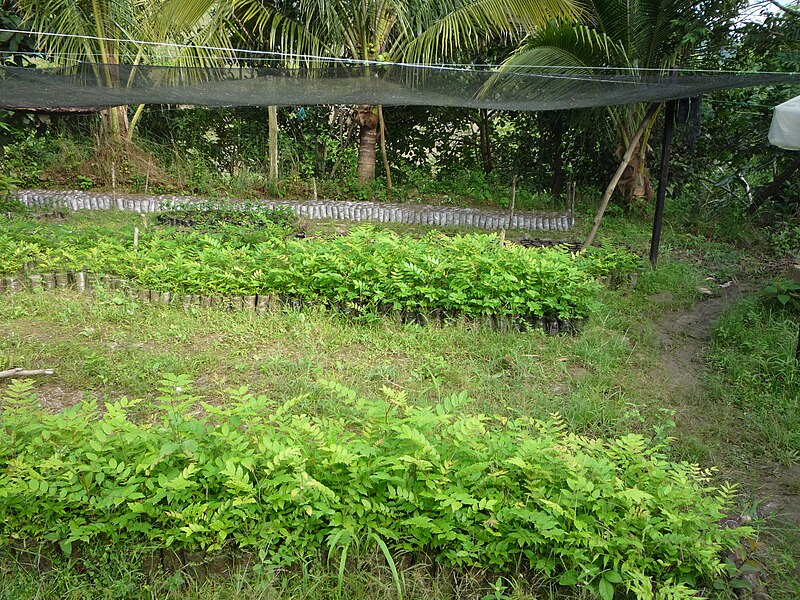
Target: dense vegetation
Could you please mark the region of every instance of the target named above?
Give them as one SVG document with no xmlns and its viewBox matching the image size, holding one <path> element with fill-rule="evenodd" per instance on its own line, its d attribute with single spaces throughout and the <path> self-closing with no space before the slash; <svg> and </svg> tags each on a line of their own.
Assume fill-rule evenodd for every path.
<svg viewBox="0 0 800 600">
<path fill-rule="evenodd" d="M 164 379 L 154 424 L 139 425 L 129 419 L 130 400 L 107 403 L 102 415 L 94 402 L 54 415 L 39 411 L 29 385 L 14 384 L 5 392 L 0 428 L 7 442 L 0 455 L 0 503 L 4 516 L 0 539 L 6 545 L 41 539 L 56 542 L 68 556 L 79 542 L 192 550 L 236 547 L 257 553 L 264 564 L 275 566 L 298 564 L 323 553 L 340 554 L 343 569 L 349 547 L 377 541 L 392 562 L 392 556 L 424 552 L 442 566 L 529 570 L 557 578 L 562 585 L 585 585 L 609 600 L 618 586 L 642 599 L 692 597 L 691 588 L 724 573 L 720 553 L 748 531 L 720 528 L 716 523 L 729 503 L 730 491 L 708 487 L 706 475 L 693 465 L 672 463 L 640 436 L 631 435 L 606 442 L 569 434 L 563 422 L 497 419 L 465 410 L 466 395 L 447 397 L 440 403 L 426 408 L 387 388 L 383 399 L 367 400 L 340 386 L 330 386 L 341 402 L 337 414 L 313 416 L 294 410 L 297 400 L 278 405 L 241 387 L 222 407 L 205 404 L 205 418 L 188 414 L 198 404 L 185 377 Z"/>
<path fill-rule="evenodd" d="M 717 544 L 731 544 L 736 534 L 712 523 L 732 506 L 699 471 L 676 458 L 730 466 L 743 450 L 728 451 L 701 428 L 706 421 L 727 438 L 743 426 L 737 418 L 720 420 L 719 410 L 749 413 L 762 406 L 758 419 L 743 427 L 754 461 L 765 446 L 781 461 L 791 463 L 798 444 L 790 416 L 797 393 L 789 361 L 796 332 L 788 315 L 774 334 L 779 343 L 774 372 L 787 387 L 749 391 L 760 382 L 762 358 L 740 359 L 732 351 L 748 353 L 749 325 L 729 325 L 717 354 L 739 371 L 734 379 L 721 369 L 719 396 L 675 431 L 675 410 L 685 411 L 682 401 L 647 375 L 656 346 L 642 324 L 663 309 L 691 305 L 702 279 L 692 266 L 673 260 L 682 250 L 668 250 L 658 271 L 643 271 L 635 289 L 604 290 L 584 331 L 577 338 L 548 338 L 531 333 L 492 333 L 456 321 L 443 327 L 415 328 L 389 320 L 362 322 L 312 309 L 256 315 L 139 304 L 122 290 L 95 289 L 94 297 L 32 293 L 3 296 L 4 336 L 0 346 L 5 368 L 25 363 L 55 366 L 66 386 L 102 392 L 86 404 L 71 402 L 53 414 L 51 392 L 16 387 L 4 401 L 3 423 L 16 436 L 6 451 L 17 456 L 3 472 L 9 478 L 8 515 L 19 515 L 11 529 L 28 532 L 6 546 L 14 575 L 3 583 L 14 597 L 49 584 L 62 595 L 71 583 L 70 568 L 86 569 L 121 597 L 137 597 L 124 586 L 142 586 L 154 549 L 184 558 L 157 561 L 167 572 L 151 585 L 204 590 L 196 570 L 236 555 L 254 561 L 260 572 L 289 569 L 281 581 L 296 593 L 314 577 L 330 578 L 316 597 L 376 597 L 380 595 L 358 572 L 385 573 L 384 583 L 395 597 L 397 581 L 410 597 L 455 596 L 453 589 L 430 592 L 438 578 L 424 579 L 423 592 L 409 591 L 414 567 L 434 558 L 457 581 L 471 581 L 484 595 L 493 581 L 499 590 L 561 582 L 560 597 L 651 584 L 656 597 L 680 582 L 688 587 L 725 587 L 732 565 L 719 572 Z M 5 229 L 37 246 L 46 260 L 96 261 L 89 240 L 115 242 L 96 246 L 107 257 L 118 256 L 114 243 L 133 253 L 132 228 L 143 225 L 139 251 L 152 239 L 178 237 L 191 249 L 194 240 L 221 238 L 234 251 L 254 232 L 220 225 L 212 235 L 168 230 L 164 235 L 136 215 L 77 213 L 58 225 L 17 218 L 5 221 Z M 538 488 L 536 510 L 555 519 L 564 537 L 504 547 L 474 543 L 488 518 L 506 522 L 487 509 L 470 509 L 469 499 L 511 494 L 513 466 L 491 477 L 475 475 L 528 444 L 555 444 L 558 453 L 535 453 L 541 473 L 564 476 Z M 626 539 L 642 539 L 639 525 L 658 526 L 654 513 L 672 502 L 689 502 L 696 511 L 675 513 L 688 537 L 706 540 L 701 562 L 666 560 L 681 572 L 648 563 L 654 551 L 614 561 Z M 260 502 L 235 506 L 225 504 L 247 482 L 260 499 L 279 492 L 261 472 L 271 436 L 303 451 L 275 472 L 298 478 L 302 470 L 336 494 L 314 496 L 311 518 L 290 498 L 282 510 Z M 343 475 L 372 468 L 360 458 L 366 447 L 393 449 L 370 460 L 429 461 L 450 460 L 455 479 L 437 469 L 427 472 L 442 488 L 431 500 L 418 465 L 415 479 L 405 481 L 415 495 L 402 498 L 374 480 Z M 558 511 L 566 494 L 575 501 L 582 492 L 605 542 L 610 562 L 594 562 L 598 546 L 581 558 L 594 530 Z M 281 539 L 260 554 L 255 537 L 264 509 L 304 521 L 296 537 L 272 533 Z M 20 575 L 30 568 L 29 549 L 39 538 L 48 564 L 62 565 L 36 585 Z M 742 256 L 721 243 L 704 248 L 721 282 Z M 643 520 L 613 497 L 639 491 L 650 518 Z M 645 230 L 618 218 L 619 237 L 636 246 L 646 237 Z M 362 228 L 353 236 L 416 243 L 439 236 L 417 239 Z M 625 251 L 597 249 L 581 268 L 629 256 Z M 622 463 L 633 458 L 647 462 L 647 474 L 628 481 Z M 698 243 L 692 235 L 667 233 L 669 246 L 688 250 Z M 325 236 L 321 227 L 296 243 L 333 243 L 349 236 Z M 223 454 L 244 462 L 239 475 L 208 457 Z M 152 383 L 170 371 L 188 373 L 199 382 L 193 392 L 189 377 L 167 379 L 155 393 Z M 423 513 L 439 528 L 455 527 L 443 540 L 423 527 Z M 149 472 L 127 467 L 146 460 L 148 451 L 162 456 Z M 613 464 L 628 489 L 596 471 Z M 453 429 L 454 422 L 485 426 L 483 435 Z M 488 580 L 468 573 L 478 565 L 498 572 Z M 473 398 L 473 409 L 451 395 L 462 388 Z M 787 283 L 772 295 L 773 311 L 778 311 Z M 349 453 L 335 456 L 326 450 L 333 440 Z M 89 492 L 65 473 L 83 473 Z M 210 524 L 212 511 L 217 525 L 225 523 L 224 541 Z M 657 448 L 670 433 L 678 434 L 674 446 Z M 152 506 L 142 513 L 127 511 L 128 503 Z M 679 486 L 664 486 L 661 477 L 682 478 Z M 618 446 L 636 440 L 636 452 L 628 454 Z M 113 490 L 137 495 L 119 503 Z M 569 486 L 578 471 L 586 488 Z M 128 566 L 113 548 L 128 548 Z M 324 515 L 346 514 L 350 518 L 333 522 Z M 552 410 L 564 415 L 553 430 Z M 444 496 L 462 506 L 441 507 Z M 70 485 L 78 486 L 63 499 L 58 495 Z M 464 512 L 474 519 L 448 521 Z M 41 329 L 45 338 L 23 333 Z M 455 468 L 461 458 L 473 467 Z M 246 382 L 257 394 L 238 389 Z M 519 536 L 524 523 L 508 530 Z M 494 456 L 478 462 L 476 452 Z M 657 548 L 669 553 L 667 538 Z M 677 542 L 675 523 L 668 538 Z M 347 389 L 325 382 L 344 381 Z M 287 402 L 295 408 L 275 410 Z"/>
<path fill-rule="evenodd" d="M 662 257 L 656 270 L 641 261 L 649 239 L 648 170 L 658 159 L 662 114 L 652 120 L 600 233 L 610 244 L 580 254 L 515 246 L 475 231 L 297 222 L 289 211 L 228 203 L 225 198 L 325 198 L 507 208 L 513 191 L 517 209 L 575 209 L 578 230 L 565 234 L 578 241 L 645 105 L 533 114 L 448 107 L 297 106 L 232 108 L 158 106 L 120 107 L 82 116 L 0 111 L 0 278 L 4 284 L 38 274 L 84 272 L 122 276 L 129 286 L 182 296 L 266 296 L 280 300 L 267 311 L 227 311 L 181 303 L 146 305 L 127 287 L 94 286 L 92 295 L 36 289 L 0 295 L 0 367 L 53 367 L 55 375 L 34 385 L 0 379 L 0 598 L 116 598 L 495 599 L 726 598 L 765 579 L 775 600 L 800 598 L 797 529 L 800 382 L 796 362 L 798 285 L 776 277 L 797 256 L 800 240 L 797 175 L 800 160 L 766 143 L 771 108 L 797 92 L 779 86 L 723 92 L 682 106 L 673 152 Z M 0 62 L 31 68 L 88 61 L 103 75 L 102 63 L 254 65 L 231 47 L 378 60 L 445 61 L 516 69 L 532 62 L 637 74 L 653 68 L 797 71 L 800 65 L 797 3 L 769 9 L 738 0 L 597 2 L 575 18 L 576 4 L 557 0 L 417 2 L 284 2 L 3 0 L 0 4 L 0 28 L 59 30 L 62 38 L 0 32 Z M 118 213 L 39 214 L 13 199 L 20 186 L 207 196 L 201 205 L 174 205 L 158 218 Z M 587 319 L 578 336 L 547 336 L 529 325 L 546 318 Z M 482 325 L 488 315 L 515 319 L 520 326 L 497 331 Z M 708 309 L 739 288 L 744 296 L 722 312 Z M 754 528 L 721 526 L 737 514 L 755 517 Z M 415 318 L 377 318 L 393 311 Z"/>
<path fill-rule="evenodd" d="M 496 236 L 476 234 L 448 236 L 434 232 L 420 239 L 365 227 L 354 228 L 349 235 L 330 238 L 282 238 L 283 227 L 269 222 L 273 229 L 240 235 L 225 222 L 217 224 L 218 234 L 168 229 L 142 235 L 134 245 L 130 229 L 121 238 L 119 232 L 94 228 L 72 230 L 62 227 L 43 226 L 26 219 L 0 224 L 0 275 L 78 271 L 121 276 L 138 287 L 180 295 L 237 296 L 267 295 L 302 301 L 312 301 L 351 312 L 379 314 L 389 311 L 411 311 L 427 316 L 456 317 L 511 317 L 523 321 L 537 318 L 584 319 L 593 311 L 598 290 L 595 278 L 630 274 L 641 265 L 637 257 L 625 250 L 595 248 L 591 253 L 577 257 L 558 249 L 531 249 L 515 245 L 500 245 Z"/>
</svg>

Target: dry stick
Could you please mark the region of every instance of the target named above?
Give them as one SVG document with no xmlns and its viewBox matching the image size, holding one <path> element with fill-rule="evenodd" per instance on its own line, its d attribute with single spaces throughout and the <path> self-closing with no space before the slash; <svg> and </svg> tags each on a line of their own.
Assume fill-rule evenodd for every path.
<svg viewBox="0 0 800 600">
<path fill-rule="evenodd" d="M 112 162 L 111 167 L 112 189 L 112 201 L 116 203 L 116 175 L 115 162 Z"/>
<path fill-rule="evenodd" d="M 144 189 L 144 194 L 147 195 L 148 193 L 149 182 L 152 158 L 148 156 L 148 164 L 147 168 L 145 184 Z"/>
<path fill-rule="evenodd" d="M 574 225 L 574 210 L 576 194 L 576 183 L 574 180 L 567 183 L 567 198 L 568 218 L 568 222 L 570 228 Z"/>
<path fill-rule="evenodd" d="M 512 183 L 510 199 L 510 213 L 508 221 L 508 227 L 510 230 L 513 219 L 515 204 L 516 185 L 517 179 L 516 173 L 512 178 Z M 504 245 L 506 233 L 506 228 L 502 228 L 500 236 L 500 245 Z"/>
<path fill-rule="evenodd" d="M 606 190 L 597 213 L 594 220 L 593 226 L 587 238 L 579 250 L 582 251 L 589 247 L 593 242 L 599 228 L 602 218 L 610 200 L 611 196 L 629 163 L 634 152 L 643 133 L 659 108 L 659 104 L 653 104 L 648 110 L 639 127 L 632 138 L 619 166 Z"/>
<path fill-rule="evenodd" d="M 9 370 L 0 371 L 0 378 L 21 377 L 40 375 L 50 375 L 54 374 L 53 369 L 47 369 L 27 370 L 20 368 L 14 368 Z"/>
<path fill-rule="evenodd" d="M 378 105 L 377 110 L 380 128 L 380 139 L 382 159 L 387 179 L 387 187 L 390 192 L 392 189 L 392 178 L 387 155 L 385 138 L 386 134 L 385 123 L 383 114 L 382 105 Z"/>
</svg>

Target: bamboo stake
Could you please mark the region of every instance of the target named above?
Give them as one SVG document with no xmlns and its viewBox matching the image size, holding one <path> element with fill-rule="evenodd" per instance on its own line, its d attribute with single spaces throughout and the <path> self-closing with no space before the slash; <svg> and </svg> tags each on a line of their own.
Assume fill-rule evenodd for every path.
<svg viewBox="0 0 800 600">
<path fill-rule="evenodd" d="M 609 203 L 611 196 L 628 165 L 642 135 L 655 115 L 659 107 L 659 104 L 653 104 L 648 110 L 639 127 L 630 141 L 627 149 L 618 168 L 607 187 L 594 221 L 592 228 L 586 240 L 581 247 L 579 251 L 583 251 L 591 245 L 597 233 L 605 211 Z"/>
<path fill-rule="evenodd" d="M 508 227 L 510 230 L 513 220 L 515 205 L 516 185 L 517 179 L 517 175 L 515 174 L 512 179 L 512 183 L 510 199 L 510 213 L 508 221 Z M 503 227 L 500 234 L 500 245 L 505 244 L 506 229 L 507 228 Z"/>
</svg>

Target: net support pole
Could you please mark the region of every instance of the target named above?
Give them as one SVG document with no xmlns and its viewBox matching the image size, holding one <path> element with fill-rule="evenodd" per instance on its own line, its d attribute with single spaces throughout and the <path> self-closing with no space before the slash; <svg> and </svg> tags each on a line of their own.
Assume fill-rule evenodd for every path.
<svg viewBox="0 0 800 600">
<path fill-rule="evenodd" d="M 671 148 L 675 122 L 675 114 L 676 100 L 671 100 L 666 103 L 665 121 L 662 144 L 662 151 L 659 182 L 658 186 L 655 211 L 649 256 L 652 267 L 656 268 L 658 258 L 663 219 L 666 190 L 668 179 Z"/>
<path fill-rule="evenodd" d="M 795 357 L 796 363 L 799 367 L 800 365 L 800 327 L 799 325 L 798 332 L 798 339 L 797 343 Z"/>
</svg>

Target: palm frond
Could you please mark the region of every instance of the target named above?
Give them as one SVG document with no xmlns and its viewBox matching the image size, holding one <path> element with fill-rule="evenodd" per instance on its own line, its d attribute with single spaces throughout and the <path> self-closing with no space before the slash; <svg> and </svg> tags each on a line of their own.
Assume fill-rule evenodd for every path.
<svg viewBox="0 0 800 600">
<path fill-rule="evenodd" d="M 457 51 L 477 49 L 487 42 L 505 35 L 520 40 L 526 33 L 557 19 L 573 19 L 579 16 L 580 10 L 573 0 L 446 0 L 438 3 L 429 3 L 436 6 L 418 19 L 418 32 L 414 38 L 405 41 L 402 48 L 402 58 L 409 61 L 430 62 L 442 57 L 454 55 Z"/>
</svg>

